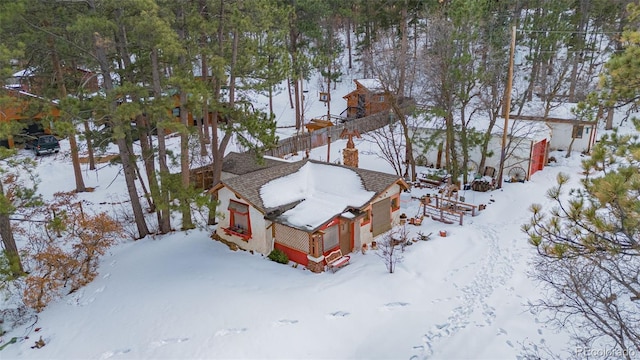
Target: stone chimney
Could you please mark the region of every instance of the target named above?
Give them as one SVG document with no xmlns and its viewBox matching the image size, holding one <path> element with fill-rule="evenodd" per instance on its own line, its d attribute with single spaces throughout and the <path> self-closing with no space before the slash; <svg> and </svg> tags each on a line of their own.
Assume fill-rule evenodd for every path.
<svg viewBox="0 0 640 360">
<path fill-rule="evenodd" d="M 344 138 L 348 138 L 347 147 L 343 151 L 343 164 L 347 166 L 358 167 L 359 162 L 358 151 L 355 147 L 353 140 L 354 136 L 360 139 L 360 133 L 356 130 L 351 131 L 344 129 L 339 137 Z"/>
</svg>

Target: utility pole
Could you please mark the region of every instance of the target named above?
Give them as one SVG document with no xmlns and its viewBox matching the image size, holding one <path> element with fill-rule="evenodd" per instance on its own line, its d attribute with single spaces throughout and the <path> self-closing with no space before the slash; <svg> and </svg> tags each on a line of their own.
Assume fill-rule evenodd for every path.
<svg viewBox="0 0 640 360">
<path fill-rule="evenodd" d="M 505 90 L 503 112 L 504 123 L 503 130 L 503 134 L 501 148 L 500 166 L 499 170 L 497 188 L 502 188 L 503 176 L 506 154 L 507 135 L 510 110 L 510 105 L 512 88 L 514 60 L 516 37 L 516 28 L 515 24 L 512 28 L 510 51 L 508 74 L 507 85 Z"/>
</svg>

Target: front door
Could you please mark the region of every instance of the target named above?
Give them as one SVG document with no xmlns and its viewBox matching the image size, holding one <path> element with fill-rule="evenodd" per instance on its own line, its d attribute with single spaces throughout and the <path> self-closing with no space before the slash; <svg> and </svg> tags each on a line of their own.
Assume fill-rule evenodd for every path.
<svg viewBox="0 0 640 360">
<path fill-rule="evenodd" d="M 531 167 L 529 172 L 529 176 L 533 175 L 537 171 L 541 170 L 544 168 L 546 153 L 546 139 L 545 139 L 533 145 L 531 160 Z"/>
<path fill-rule="evenodd" d="M 353 225 L 352 227 L 353 222 L 347 219 L 342 219 L 341 217 L 339 227 L 339 240 L 340 248 L 343 254 L 347 254 L 351 252 L 353 248 L 352 239 L 352 231 Z"/>
</svg>

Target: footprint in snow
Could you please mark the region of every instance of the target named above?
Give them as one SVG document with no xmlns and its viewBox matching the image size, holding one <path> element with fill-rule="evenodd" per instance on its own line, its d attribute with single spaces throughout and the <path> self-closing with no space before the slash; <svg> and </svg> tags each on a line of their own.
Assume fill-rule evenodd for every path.
<svg viewBox="0 0 640 360">
<path fill-rule="evenodd" d="M 123 349 L 119 350 L 109 351 L 103 353 L 100 357 L 101 360 L 103 360 L 111 358 L 115 356 L 126 354 L 130 352 L 132 350 L 130 349 Z"/>
<path fill-rule="evenodd" d="M 282 319 L 275 322 L 274 321 L 274 326 L 277 326 L 290 325 L 298 323 L 300 321 L 296 320 Z"/>
<path fill-rule="evenodd" d="M 215 333 L 215 336 L 225 336 L 233 334 L 239 334 L 247 331 L 247 329 L 245 328 L 229 328 L 231 329 L 226 329 L 220 330 Z"/>
<path fill-rule="evenodd" d="M 506 330 L 502 328 L 499 328 L 498 331 L 497 335 L 499 336 L 500 335 L 504 335 L 502 334 L 506 335 L 508 334 Z"/>
<path fill-rule="evenodd" d="M 168 339 L 164 339 L 157 341 L 151 342 L 151 346 L 155 348 L 163 346 L 170 344 L 180 343 L 185 342 L 189 340 L 189 338 L 166 338 Z"/>
<path fill-rule="evenodd" d="M 328 315 L 331 318 L 343 318 L 351 314 L 349 312 L 341 311 L 335 311 L 337 312 L 333 312 Z"/>
<path fill-rule="evenodd" d="M 107 274 L 103 275 L 103 279 L 107 279 L 112 275 L 109 273 L 105 273 Z"/>
<path fill-rule="evenodd" d="M 506 344 L 513 348 L 514 347 L 513 343 L 509 340 L 508 341 L 507 339 Z"/>
<path fill-rule="evenodd" d="M 84 289 L 78 291 L 71 295 L 71 297 L 67 302 L 67 304 L 77 306 L 86 306 L 93 302 L 95 299 L 95 297 L 85 298 L 84 295 Z"/>
<path fill-rule="evenodd" d="M 95 290 L 95 293 L 101 293 L 105 290 L 105 286 L 102 286 Z"/>
<path fill-rule="evenodd" d="M 537 331 L 539 335 L 542 335 L 543 334 L 542 329 L 538 329 Z"/>
<path fill-rule="evenodd" d="M 411 304 L 404 302 L 391 302 L 393 303 L 388 303 L 384 305 L 384 309 L 389 310 L 405 307 Z"/>
</svg>

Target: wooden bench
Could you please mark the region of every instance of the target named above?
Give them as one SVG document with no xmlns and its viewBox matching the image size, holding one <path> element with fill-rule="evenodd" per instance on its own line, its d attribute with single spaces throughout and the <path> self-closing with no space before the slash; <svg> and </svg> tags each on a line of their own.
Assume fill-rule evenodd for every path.
<svg viewBox="0 0 640 360">
<path fill-rule="evenodd" d="M 333 273 L 337 269 L 348 264 L 350 259 L 350 255 L 343 255 L 340 249 L 337 249 L 328 254 L 325 258 L 328 267 Z"/>
</svg>

